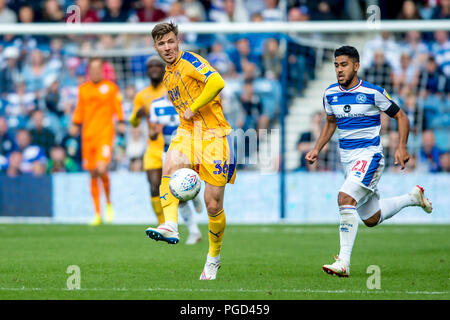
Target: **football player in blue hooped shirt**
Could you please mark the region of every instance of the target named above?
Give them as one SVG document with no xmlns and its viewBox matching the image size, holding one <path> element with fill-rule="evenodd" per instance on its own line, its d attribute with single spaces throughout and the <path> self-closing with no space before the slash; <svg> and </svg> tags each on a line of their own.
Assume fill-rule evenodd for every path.
<svg viewBox="0 0 450 320">
<path fill-rule="evenodd" d="M 335 71 L 338 82 L 329 86 L 325 91 L 323 99 L 323 105 L 327 116 L 326 121 L 314 148 L 304 158 L 313 164 L 318 158 L 320 152 L 333 135 L 336 129 L 339 128 L 339 145 L 341 160 L 346 180 L 339 191 L 338 200 L 340 219 L 340 252 L 333 264 L 323 266 L 323 270 L 330 275 L 336 274 L 340 277 L 348 277 L 350 273 L 350 258 L 358 227 L 358 214 L 367 226 L 373 227 L 390 218 L 404 208 L 410 206 L 418 206 L 428 213 L 432 212 L 432 203 L 424 196 L 424 189 L 418 185 L 412 188 L 409 193 L 395 197 L 380 199 L 377 186 L 384 167 L 384 158 L 380 141 L 380 116 L 381 110 L 397 121 L 399 134 L 399 145 L 395 153 L 395 164 L 404 168 L 409 156 L 407 149 L 407 143 L 409 131 L 409 124 L 407 116 L 390 98 L 386 90 L 358 78 L 357 74 L 359 67 L 359 53 L 353 46 L 343 46 L 335 51 Z"/>
</svg>

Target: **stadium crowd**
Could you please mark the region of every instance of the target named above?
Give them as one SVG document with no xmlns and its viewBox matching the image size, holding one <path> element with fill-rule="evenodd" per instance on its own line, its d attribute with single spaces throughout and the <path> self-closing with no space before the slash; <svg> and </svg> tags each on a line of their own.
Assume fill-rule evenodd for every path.
<svg viewBox="0 0 450 320">
<path fill-rule="evenodd" d="M 71 116 L 77 100 L 78 86 L 87 79 L 86 69 L 89 53 L 120 51 L 116 56 L 108 55 L 104 67 L 104 77 L 118 83 L 122 93 L 122 106 L 128 118 L 133 106 L 134 95 L 148 83 L 145 72 L 145 62 L 151 52 L 140 53 L 141 48 L 152 48 L 151 37 L 101 35 L 97 36 L 48 37 L 43 35 L 10 35 L 3 33 L 0 37 L 0 171 L 9 176 L 81 171 L 80 137 L 69 132 Z M 401 35 L 383 33 L 368 42 L 361 58 L 362 71 L 359 75 L 365 80 L 384 87 L 410 117 L 412 134 L 410 141 L 414 155 L 407 169 L 431 172 L 450 171 L 450 142 L 448 138 L 450 127 L 450 42 L 447 32 L 421 33 L 412 31 Z M 365 11 L 360 0 L 186 0 L 182 1 L 168 0 L 35 0 L 0 0 L 0 23 L 16 23 L 64 22 L 70 19 L 70 5 L 76 5 L 80 10 L 82 23 L 141 22 L 174 21 L 178 23 L 210 21 L 217 22 L 301 21 L 316 20 L 363 19 Z M 223 76 L 227 84 L 222 93 L 224 112 L 232 127 L 257 130 L 271 127 L 276 121 L 282 94 L 281 77 L 283 66 L 279 34 L 260 34 L 222 35 L 184 34 L 183 39 L 187 49 L 199 50 Z M 379 1 L 382 19 L 450 19 L 450 0 L 430 1 Z M 301 95 L 310 80 L 315 78 L 316 49 L 294 41 L 288 41 L 288 92 L 290 97 Z M 111 170 L 142 170 L 142 156 L 146 147 L 146 127 L 130 128 L 124 140 L 117 139 Z M 387 117 L 383 121 L 383 144 L 386 149 L 387 167 L 394 167 L 391 150 L 395 150 L 396 134 L 392 122 Z M 322 115 L 314 114 L 310 132 L 302 133 L 297 147 L 301 154 L 308 151 L 317 135 Z M 331 145 L 318 167 L 309 167 L 302 159 L 301 168 L 307 170 L 336 170 L 338 161 L 335 148 Z M 137 53 L 128 56 L 123 53 L 125 47 Z"/>
</svg>

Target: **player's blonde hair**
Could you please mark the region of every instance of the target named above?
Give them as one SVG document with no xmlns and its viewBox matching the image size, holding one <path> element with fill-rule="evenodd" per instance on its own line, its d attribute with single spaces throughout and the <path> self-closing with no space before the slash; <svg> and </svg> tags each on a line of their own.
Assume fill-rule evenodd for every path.
<svg viewBox="0 0 450 320">
<path fill-rule="evenodd" d="M 151 33 L 152 35 L 153 40 L 158 40 L 162 38 L 165 35 L 171 32 L 173 32 L 177 37 L 178 33 L 178 27 L 174 22 L 170 21 L 171 22 L 166 22 L 157 24 L 153 29 Z"/>
</svg>

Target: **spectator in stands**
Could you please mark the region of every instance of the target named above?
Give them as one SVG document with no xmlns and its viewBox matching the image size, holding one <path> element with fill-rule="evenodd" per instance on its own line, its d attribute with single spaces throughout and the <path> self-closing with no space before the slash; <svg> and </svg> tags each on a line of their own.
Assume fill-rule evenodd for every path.
<svg viewBox="0 0 450 320">
<path fill-rule="evenodd" d="M 24 66 L 22 74 L 23 79 L 26 85 L 26 90 L 29 92 L 34 92 L 39 100 L 43 94 L 43 91 L 45 87 L 45 81 L 47 77 L 55 77 L 57 70 L 53 69 L 45 63 L 43 52 L 40 50 L 36 49 L 31 52 L 31 63 Z"/>
<path fill-rule="evenodd" d="M 137 92 L 136 88 L 134 84 L 129 84 L 125 89 L 124 97 L 122 103 L 122 107 L 125 117 L 125 119 L 130 119 L 134 105 L 134 99 Z"/>
<path fill-rule="evenodd" d="M 394 76 L 392 68 L 385 60 L 385 56 L 383 51 L 377 50 L 374 55 L 374 62 L 370 67 L 365 69 L 362 73 L 362 78 L 368 82 L 379 86 L 385 89 L 388 93 L 392 93 L 392 87 Z"/>
<path fill-rule="evenodd" d="M 6 60 L 5 66 L 0 66 L 0 97 L 6 97 L 6 95 L 13 92 L 15 84 L 20 78 L 20 71 L 17 64 L 17 60 L 19 57 L 19 50 L 13 46 L 5 48 L 3 52 L 3 56 Z"/>
<path fill-rule="evenodd" d="M 157 22 L 162 20 L 166 18 L 166 16 L 165 12 L 155 7 L 155 1 L 153 0 L 142 0 L 141 3 L 142 7 L 136 11 L 135 15 L 133 15 L 130 19 L 135 22 Z"/>
<path fill-rule="evenodd" d="M 201 22 L 206 21 L 206 13 L 205 9 L 203 5 L 200 1 L 196 0 L 184 0 L 183 3 L 184 10 L 185 14 L 189 17 L 192 22 Z"/>
<path fill-rule="evenodd" d="M 102 22 L 114 23 L 118 23 L 127 22 L 129 18 L 129 12 L 123 6 L 122 0 L 106 0 L 106 9 L 103 17 L 102 18 Z"/>
<path fill-rule="evenodd" d="M 448 38 L 448 32 L 443 30 L 439 30 L 434 33 L 435 44 L 433 42 L 432 49 L 432 53 L 439 67 L 447 77 L 450 77 L 450 41 Z"/>
<path fill-rule="evenodd" d="M 56 78 L 55 80 L 51 82 L 51 83 L 46 91 L 44 98 L 45 105 L 48 111 L 49 111 L 59 118 L 63 116 L 65 111 L 61 109 L 60 104 L 60 91 L 59 81 Z"/>
<path fill-rule="evenodd" d="M 82 162 L 81 153 L 81 137 L 79 133 L 77 134 L 73 131 L 73 127 L 69 125 L 69 132 L 63 138 L 61 142 L 61 147 L 64 148 L 66 156 L 67 157 L 71 159 L 76 163 L 79 168 L 81 168 L 81 160 Z"/>
<path fill-rule="evenodd" d="M 384 146 L 385 166 L 386 169 L 389 170 L 395 166 L 395 151 L 397 150 L 399 143 L 399 135 L 398 131 L 393 131 L 388 132 L 388 137 L 387 146 Z"/>
<path fill-rule="evenodd" d="M 237 41 L 234 49 L 229 55 L 231 61 L 234 65 L 236 69 L 236 72 L 241 73 L 243 72 L 243 64 L 247 64 L 250 63 L 254 64 L 259 73 L 261 65 L 260 57 L 253 52 L 250 47 L 249 40 L 246 38 L 242 38 Z"/>
<path fill-rule="evenodd" d="M 46 0 L 43 5 L 43 10 L 41 22 L 49 23 L 58 22 L 63 22 L 65 17 L 65 12 L 61 9 L 60 4 L 57 0 Z"/>
<path fill-rule="evenodd" d="M 340 16 L 342 11 L 340 7 L 342 7 L 342 2 L 335 0 L 321 0 L 316 2 L 310 2 L 311 16 L 311 20 L 337 20 Z"/>
<path fill-rule="evenodd" d="M 422 126 L 418 119 L 417 97 L 415 93 L 410 91 L 405 97 L 404 101 L 404 106 L 403 110 L 404 110 L 409 120 L 410 128 L 410 132 L 414 134 L 416 134 L 421 130 Z"/>
<path fill-rule="evenodd" d="M 18 147 L 18 151 L 20 151 L 22 155 L 22 161 L 20 165 L 20 170 L 24 173 L 32 173 L 33 169 L 33 163 L 37 161 L 37 162 L 41 162 L 46 164 L 47 160 L 45 153 L 43 149 L 36 145 L 31 145 L 31 137 L 29 131 L 24 129 L 19 129 L 16 134 L 16 142 Z"/>
<path fill-rule="evenodd" d="M 65 61 L 64 66 L 60 79 L 60 83 L 62 88 L 67 87 L 77 87 L 78 85 L 76 73 L 77 68 L 79 67 L 81 62 L 79 58 L 77 57 L 70 57 Z"/>
<path fill-rule="evenodd" d="M 48 60 L 47 64 L 49 69 L 54 70 L 54 75 L 55 79 L 59 74 L 63 67 L 63 61 L 65 52 L 64 51 L 64 46 L 63 39 L 60 37 L 53 37 L 50 41 L 50 51 L 48 55 Z"/>
<path fill-rule="evenodd" d="M 144 155 L 147 144 L 147 137 L 143 133 L 142 127 L 138 126 L 139 127 L 132 127 L 129 132 L 127 136 L 126 149 L 126 156 L 130 161 L 130 165 L 134 160 L 138 159 L 142 159 L 143 155 Z"/>
<path fill-rule="evenodd" d="M 16 23 L 17 21 L 17 17 L 14 11 L 10 9 L 6 6 L 6 0 L 0 0 L 0 24 L 6 23 L 4 24 L 11 23 Z"/>
<path fill-rule="evenodd" d="M 313 149 L 315 141 L 318 139 L 324 119 L 324 116 L 322 112 L 316 112 L 312 114 L 310 123 L 311 125 L 309 131 L 302 132 L 297 142 L 297 149 L 300 153 L 300 167 L 306 169 L 307 162 L 304 157 L 307 153 Z M 326 148 L 325 152 L 329 151 L 328 150 L 328 144 L 323 148 Z"/>
<path fill-rule="evenodd" d="M 435 136 L 432 130 L 425 130 L 422 135 L 422 146 L 420 152 L 420 163 L 428 168 L 428 172 L 434 173 L 440 171 L 440 164 L 439 159 L 442 152 L 436 147 L 435 140 Z"/>
<path fill-rule="evenodd" d="M 33 127 L 30 131 L 31 136 L 32 140 L 31 140 L 33 144 L 38 146 L 42 148 L 48 158 L 49 154 L 50 156 L 50 151 L 51 147 L 55 145 L 55 134 L 49 129 L 44 126 L 44 120 L 45 116 L 42 110 L 37 110 L 33 112 L 32 119 Z"/>
<path fill-rule="evenodd" d="M 434 9 L 432 15 L 431 14 L 431 19 L 450 19 L 450 0 L 440 0 L 440 2 L 438 6 Z"/>
<path fill-rule="evenodd" d="M 6 175 L 10 177 L 16 177 L 22 174 L 21 166 L 23 159 L 22 153 L 18 151 L 14 151 L 9 155 L 8 159 L 8 163 L 6 171 Z"/>
<path fill-rule="evenodd" d="M 167 13 L 167 17 L 165 20 L 169 22 L 171 21 L 175 22 L 175 24 L 185 23 L 189 22 L 189 18 L 185 15 L 184 8 L 182 2 L 178 1 L 176 1 L 171 4 L 168 12 Z"/>
<path fill-rule="evenodd" d="M 412 63 L 411 55 L 407 52 L 403 52 L 400 59 L 401 62 L 400 69 L 396 70 L 393 75 L 394 91 L 399 93 L 404 86 L 408 87 L 410 89 L 415 89 L 418 83 L 419 71 L 418 67 Z"/>
<path fill-rule="evenodd" d="M 428 50 L 427 45 L 423 42 L 421 37 L 421 33 L 417 31 L 408 31 L 405 36 L 402 46 L 410 55 L 412 60 L 412 63 L 418 66 L 425 64 L 428 57 Z"/>
<path fill-rule="evenodd" d="M 28 5 L 23 5 L 25 6 L 21 6 L 18 13 L 19 22 L 22 23 L 31 23 L 35 22 L 33 9 L 32 7 Z"/>
<path fill-rule="evenodd" d="M 361 63 L 361 67 L 364 69 L 368 68 L 373 65 L 374 59 L 374 53 L 380 51 L 384 52 L 385 59 L 390 65 L 394 70 L 399 68 L 400 62 L 400 48 L 395 39 L 390 32 L 382 32 L 374 38 L 368 41 L 365 46 L 363 52 Z"/>
<path fill-rule="evenodd" d="M 442 172 L 450 173 L 450 152 L 445 152 L 440 155 L 440 159 L 441 171 Z"/>
<path fill-rule="evenodd" d="M 294 7 L 290 8 L 288 12 L 288 21 L 295 22 L 309 21 L 310 19 L 309 10 L 307 6 L 303 5 L 304 6 Z"/>
<path fill-rule="evenodd" d="M 47 161 L 34 161 L 32 164 L 32 169 L 31 174 L 36 177 L 41 176 L 46 174 L 47 170 Z"/>
<path fill-rule="evenodd" d="M 80 14 L 80 22 L 83 23 L 91 23 L 100 22 L 100 20 L 98 16 L 96 11 L 91 7 L 91 1 L 89 0 L 76 0 L 75 4 L 78 6 Z M 72 19 L 74 19 L 73 15 L 69 15 L 66 17 L 66 21 L 75 21 Z"/>
<path fill-rule="evenodd" d="M 437 94 L 446 92 L 450 92 L 450 81 L 445 75 L 438 67 L 437 63 L 433 57 L 429 57 L 427 63 L 425 67 L 421 72 L 419 76 L 418 85 L 419 92 L 421 97 L 425 97 L 431 94 Z"/>
<path fill-rule="evenodd" d="M 269 21 L 267 22 L 274 21 L 282 21 L 283 19 L 283 14 L 279 7 L 279 1 L 277 0 L 265 0 L 265 8 L 262 10 L 261 14 L 263 18 L 264 21 Z"/>
<path fill-rule="evenodd" d="M 25 82 L 19 79 L 15 86 L 15 92 L 8 94 L 6 99 L 7 101 L 7 105 L 5 111 L 6 114 L 11 117 L 17 117 L 21 119 L 26 120 L 28 117 L 36 107 L 36 95 L 32 92 L 27 92 Z"/>
<path fill-rule="evenodd" d="M 207 59 L 214 68 L 221 74 L 225 74 L 229 72 L 231 62 L 227 54 L 224 52 L 222 43 L 218 42 L 214 42 L 214 43 L 211 48 L 211 52 L 208 56 Z"/>
<path fill-rule="evenodd" d="M 57 172 L 76 172 L 80 170 L 79 167 L 74 160 L 69 157 L 66 157 L 66 153 L 63 147 L 59 146 L 53 146 L 50 151 L 50 158 L 48 162 L 47 171 L 49 174 Z"/>
<path fill-rule="evenodd" d="M 0 116 L 0 155 L 7 157 L 12 151 L 14 151 L 17 147 L 15 143 L 13 135 L 9 131 L 7 120 L 5 117 Z"/>
<path fill-rule="evenodd" d="M 262 73 L 265 78 L 275 80 L 279 80 L 281 76 L 282 66 L 282 56 L 279 49 L 279 45 L 278 40 L 273 38 L 268 38 L 265 43 L 265 49 L 262 56 Z"/>
<path fill-rule="evenodd" d="M 215 22 L 221 23 L 232 22 L 249 22 L 249 17 L 247 12 L 244 8 L 242 1 L 236 0 L 222 0 L 222 7 L 214 6 L 210 11 L 210 19 Z"/>
<path fill-rule="evenodd" d="M 240 100 L 242 107 L 245 112 L 245 118 L 242 129 L 245 130 L 251 129 L 255 129 L 259 131 L 259 129 L 265 129 L 270 119 L 266 119 L 266 118 L 262 113 L 262 104 L 259 96 L 255 94 L 253 80 L 251 79 L 246 79 L 240 96 Z"/>
<path fill-rule="evenodd" d="M 411 0 L 407 0 L 403 2 L 402 8 L 400 12 L 397 16 L 397 20 L 420 20 L 421 18 L 418 7 L 417 6 L 415 2 Z"/>
</svg>

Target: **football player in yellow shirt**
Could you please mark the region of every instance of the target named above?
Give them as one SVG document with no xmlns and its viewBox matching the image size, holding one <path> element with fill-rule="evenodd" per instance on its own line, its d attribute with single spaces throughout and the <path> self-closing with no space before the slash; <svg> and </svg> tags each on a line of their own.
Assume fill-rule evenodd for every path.
<svg viewBox="0 0 450 320">
<path fill-rule="evenodd" d="M 137 93 L 134 100 L 134 106 L 130 120 L 130 123 L 134 128 L 140 125 L 141 118 L 145 118 L 149 127 L 149 109 L 152 101 L 166 95 L 166 89 L 162 82 L 164 74 L 164 65 L 160 59 L 155 56 L 151 56 L 146 62 L 147 74 L 150 80 L 150 85 Z M 158 224 L 164 224 L 164 216 L 159 197 L 159 189 L 162 172 L 162 155 L 164 151 L 164 141 L 162 133 L 154 134 L 148 139 L 148 143 L 146 151 L 144 155 L 143 166 L 147 174 L 147 178 L 150 184 L 151 202 L 152 207 L 158 219 Z"/>
<path fill-rule="evenodd" d="M 197 171 L 200 177 L 205 183 L 204 199 L 209 219 L 209 249 L 205 265 L 200 280 L 212 280 L 216 278 L 217 271 L 220 266 L 220 257 L 226 221 L 223 206 L 225 187 L 227 183 L 234 183 L 236 172 L 236 163 L 230 138 L 231 128 L 224 116 L 219 94 L 225 84 L 219 73 L 211 67 L 205 59 L 194 53 L 180 50 L 180 43 L 177 26 L 171 23 L 158 23 L 152 31 L 152 37 L 154 41 L 154 47 L 160 56 L 167 64 L 163 82 L 167 89 L 169 98 L 179 114 L 180 122 L 177 132 L 169 147 L 163 167 L 163 173 L 160 190 L 161 204 L 163 208 L 165 223 L 155 228 L 149 228 L 145 231 L 149 237 L 155 240 L 161 240 L 174 244 L 179 242 L 177 214 L 179 200 L 172 195 L 169 188 L 170 176 L 177 170 L 181 168 L 191 168 Z"/>
</svg>

